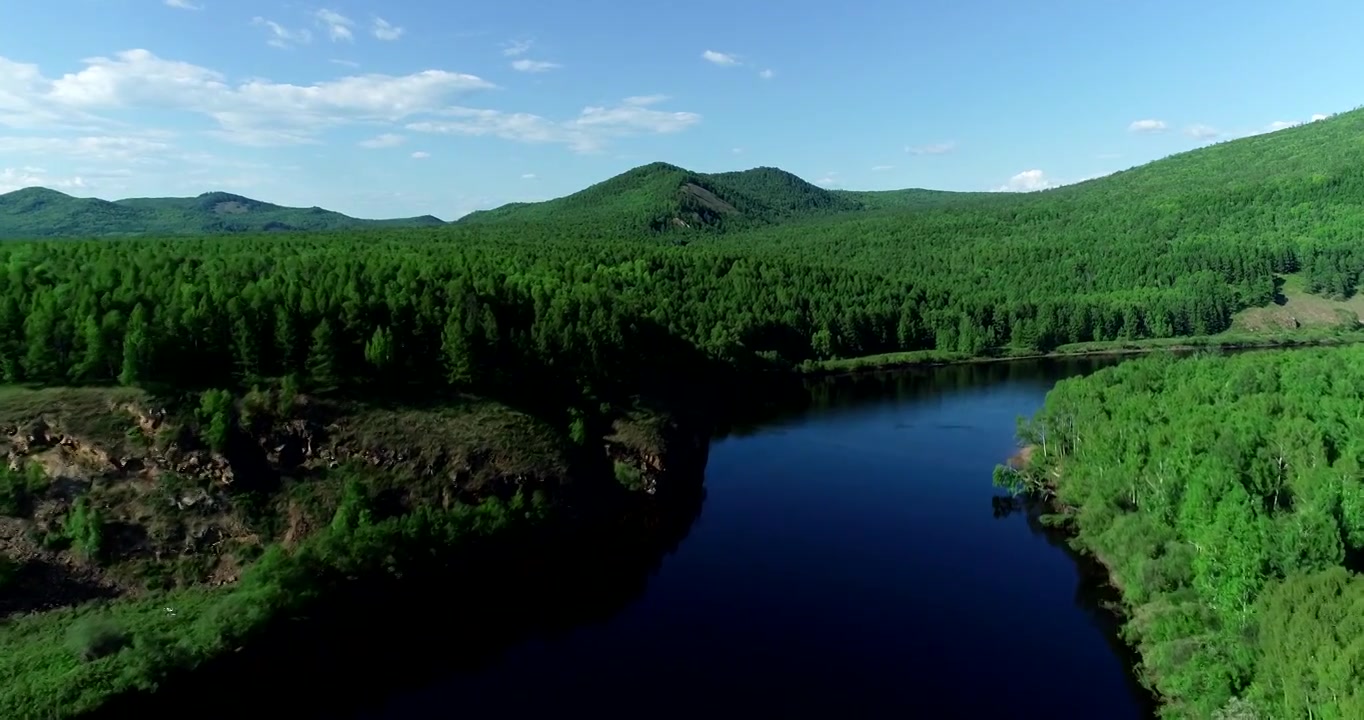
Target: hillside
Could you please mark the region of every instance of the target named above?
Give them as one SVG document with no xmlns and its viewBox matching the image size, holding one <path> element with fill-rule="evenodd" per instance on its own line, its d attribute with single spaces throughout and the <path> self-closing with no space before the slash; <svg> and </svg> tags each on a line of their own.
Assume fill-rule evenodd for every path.
<svg viewBox="0 0 1364 720">
<path fill-rule="evenodd" d="M 445 225 L 443 221 L 432 216 L 387 220 L 365 220 L 318 208 L 294 208 L 279 206 L 224 192 L 213 192 L 190 198 L 143 198 L 109 201 L 91 198 L 77 198 L 46 188 L 32 187 L 0 195 L 0 238 L 89 237 L 145 235 L 184 235 L 276 231 L 317 231 L 386 226 L 421 227 Z"/>
<path fill-rule="evenodd" d="M 826 190 L 781 169 L 767 167 L 713 174 L 698 173 L 664 163 L 654 163 L 634 169 L 570 195 L 557 199 L 534 203 L 513 203 L 491 210 L 475 212 L 457 221 L 465 225 L 505 222 L 567 226 L 598 226 L 624 232 L 698 231 L 735 230 L 779 224 L 791 220 L 838 215 L 860 211 L 939 207 L 995 194 L 985 193 L 957 193 L 916 189 L 876 192 Z"/>
</svg>

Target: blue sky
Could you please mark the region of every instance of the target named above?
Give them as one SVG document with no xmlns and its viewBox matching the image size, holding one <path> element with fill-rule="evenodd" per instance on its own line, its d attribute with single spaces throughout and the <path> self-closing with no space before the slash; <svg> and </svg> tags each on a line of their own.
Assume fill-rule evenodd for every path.
<svg viewBox="0 0 1364 720">
<path fill-rule="evenodd" d="M 703 172 L 775 165 L 827 186 L 852 188 L 1033 189 L 1100 175 L 1215 141 L 1261 132 L 1364 104 L 1357 74 L 1364 61 L 1364 4 L 1355 0 L 1152 0 L 1130 3 L 1089 0 L 817 1 L 699 0 L 325 0 L 321 3 L 236 0 L 12 0 L 0 19 L 0 192 L 34 184 L 101 198 L 198 194 L 221 189 L 287 205 L 318 205 L 369 218 L 431 213 L 449 219 L 479 208 L 563 195 L 640 164 L 660 159 Z"/>
</svg>

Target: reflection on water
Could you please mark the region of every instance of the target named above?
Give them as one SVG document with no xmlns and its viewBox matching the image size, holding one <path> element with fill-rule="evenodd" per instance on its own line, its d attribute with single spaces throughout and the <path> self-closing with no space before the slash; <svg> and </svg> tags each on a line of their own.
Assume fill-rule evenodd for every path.
<svg viewBox="0 0 1364 720">
<path fill-rule="evenodd" d="M 1148 699 L 1127 673 L 1125 650 L 1114 638 L 1112 617 L 1102 611 L 1103 587 L 1064 545 L 1026 513 L 992 512 L 992 467 L 1013 453 L 1016 417 L 1033 412 L 1056 380 L 1117 362 L 1093 358 L 1051 362 L 981 364 L 821 380 L 766 395 L 760 411 L 734 420 L 711 446 L 705 512 L 637 598 L 605 622 L 515 647 L 481 672 L 451 674 L 419 691 L 395 695 L 376 718 L 435 718 L 448 708 L 477 717 L 572 713 L 606 717 L 694 717 L 757 714 L 766 717 L 1019 717 L 1135 719 L 1149 717 Z"/>
<path fill-rule="evenodd" d="M 704 498 L 650 505 L 579 536 L 523 544 L 492 559 L 378 588 L 328 607 L 324 617 L 273 637 L 269 645 L 161 698 L 163 708 L 237 712 L 284 709 L 301 717 L 372 718 L 517 717 L 558 714 L 604 717 L 707 717 L 757 714 L 766 717 L 1030 717 L 1132 720 L 1150 717 L 1149 697 L 1130 679 L 1128 650 L 1117 640 L 1101 574 L 1038 521 L 1041 510 L 998 495 L 991 469 L 1015 450 L 1015 418 L 1034 412 L 1056 380 L 1116 363 L 1114 358 L 980 364 L 826 379 L 767 392 L 760 409 L 732 421 L 711 445 Z"/>
</svg>

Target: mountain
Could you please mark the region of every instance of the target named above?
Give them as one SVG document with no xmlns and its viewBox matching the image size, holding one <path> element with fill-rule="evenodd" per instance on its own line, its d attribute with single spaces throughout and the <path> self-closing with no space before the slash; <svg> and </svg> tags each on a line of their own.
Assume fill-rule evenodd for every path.
<svg viewBox="0 0 1364 720">
<path fill-rule="evenodd" d="M 77 237 L 153 235 L 190 235 L 272 231 L 319 231 L 383 226 L 425 227 L 446 225 L 444 221 L 429 215 L 411 218 L 384 220 L 360 219 L 320 208 L 293 208 L 280 206 L 224 192 L 212 192 L 189 198 L 142 198 L 108 201 L 91 198 L 77 198 L 46 188 L 32 187 L 0 195 L 0 238 Z"/>
<path fill-rule="evenodd" d="M 456 222 L 464 226 L 498 222 L 552 223 L 558 226 L 588 225 L 629 232 L 685 230 L 730 230 L 775 225 L 786 221 L 864 211 L 937 207 L 996 194 L 988 193 L 957 193 L 916 189 L 880 192 L 841 191 L 821 188 L 785 171 L 771 167 L 712 174 L 698 173 L 665 163 L 652 163 L 629 171 L 565 197 L 542 202 L 508 204 L 495 209 L 472 213 Z"/>
</svg>

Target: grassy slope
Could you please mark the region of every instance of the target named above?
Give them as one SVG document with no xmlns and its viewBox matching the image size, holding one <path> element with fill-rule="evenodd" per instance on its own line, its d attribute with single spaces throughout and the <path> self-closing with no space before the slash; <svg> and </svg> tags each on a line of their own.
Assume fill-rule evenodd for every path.
<svg viewBox="0 0 1364 720">
<path fill-rule="evenodd" d="M 43 188 L 28 188 L 0 196 L 0 238 L 75 237 L 142 235 L 183 235 L 280 230 L 316 231 L 385 226 L 422 227 L 444 225 L 442 221 L 431 216 L 389 220 L 364 220 L 317 208 L 302 209 L 279 206 L 225 193 L 209 193 L 193 198 L 139 198 L 111 202 L 90 198 L 77 198 Z"/>
</svg>

